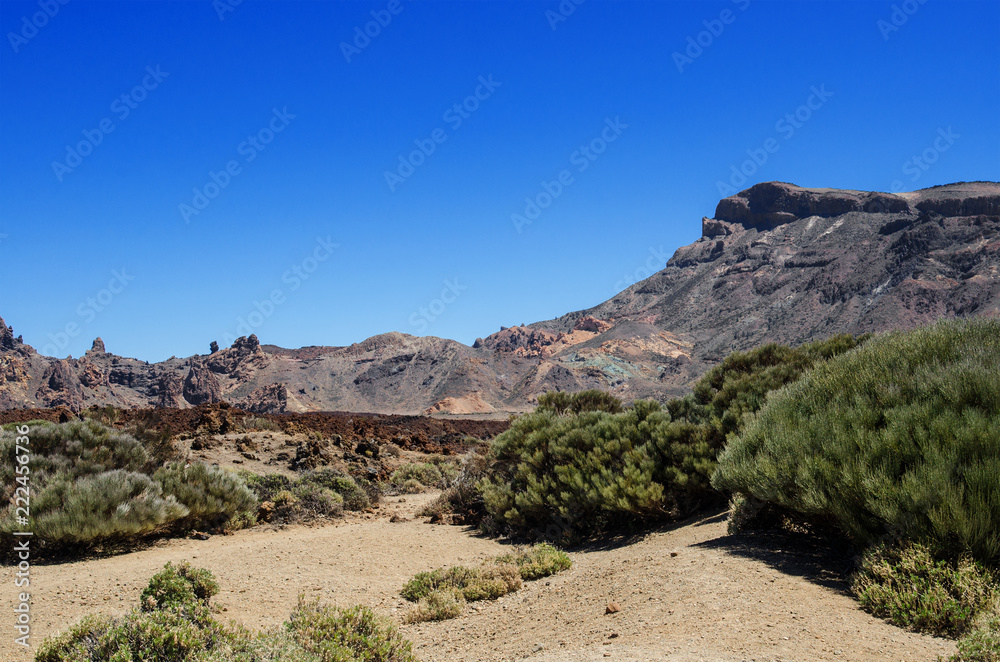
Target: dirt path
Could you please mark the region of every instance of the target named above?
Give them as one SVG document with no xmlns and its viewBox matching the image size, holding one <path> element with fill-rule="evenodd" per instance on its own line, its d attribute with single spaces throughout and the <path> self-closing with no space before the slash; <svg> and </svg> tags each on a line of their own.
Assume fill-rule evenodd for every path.
<svg viewBox="0 0 1000 662">
<path fill-rule="evenodd" d="M 550 579 L 527 583 L 522 591 L 492 603 L 478 603 L 457 620 L 401 627 L 421 660 L 670 660 L 674 661 L 855 660 L 931 661 L 954 650 L 952 642 L 905 632 L 861 612 L 836 578 L 825 577 L 821 569 L 831 564 L 819 551 L 799 548 L 774 551 L 780 540 L 759 541 L 728 538 L 721 516 L 650 534 L 631 545 L 573 552 L 574 568 Z M 223 588 L 215 601 L 227 610 L 220 615 L 259 629 L 284 622 L 301 592 L 342 606 L 363 603 L 397 619 L 408 606 L 397 594 L 414 573 L 447 564 L 469 564 L 505 549 L 496 541 L 480 538 L 459 527 L 427 524 L 419 520 L 389 522 L 390 514 L 411 512 L 433 495 L 389 499 L 380 512 L 328 526 L 246 531 L 202 541 L 176 540 L 120 557 L 32 568 L 34 642 L 63 629 L 87 613 L 122 613 L 135 604 L 148 578 L 169 561 L 189 560 L 214 572 Z M 30 659 L 7 635 L 0 642 L 0 659 Z M 7 604 L 13 602 L 13 570 L 4 568 Z M 622 611 L 606 616 L 607 602 L 616 601 Z"/>
</svg>

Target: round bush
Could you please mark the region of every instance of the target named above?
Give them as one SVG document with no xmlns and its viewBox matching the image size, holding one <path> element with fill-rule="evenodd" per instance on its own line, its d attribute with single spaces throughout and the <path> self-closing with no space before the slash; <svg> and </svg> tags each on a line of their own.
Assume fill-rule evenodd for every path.
<svg viewBox="0 0 1000 662">
<path fill-rule="evenodd" d="M 164 496 L 159 484 L 146 475 L 134 472 L 116 470 L 74 480 L 68 475 L 62 475 L 50 481 L 32 500 L 32 517 L 29 525 L 38 537 L 47 543 L 64 544 L 88 544 L 109 541 L 118 541 L 152 532 L 187 515 L 189 510 L 170 496 Z M 9 510 L 0 527 L 4 531 L 14 531 L 13 510 Z"/>
<path fill-rule="evenodd" d="M 202 463 L 189 464 L 169 463 L 156 472 L 153 477 L 162 487 L 165 494 L 173 496 L 189 510 L 188 519 L 189 524 L 209 523 L 215 525 L 220 525 L 240 515 L 250 515 L 256 512 L 258 505 L 257 498 L 237 474 Z"/>
<path fill-rule="evenodd" d="M 771 395 L 763 409 L 753 415 L 721 455 L 712 483 L 717 489 L 743 493 L 812 518 L 835 524 L 865 546 L 885 537 L 923 541 L 956 554 L 969 549 L 979 560 L 995 563 L 1000 557 L 1000 326 L 998 320 L 978 320 L 942 322 L 919 330 L 886 334 L 813 369 L 799 381 Z"/>
</svg>

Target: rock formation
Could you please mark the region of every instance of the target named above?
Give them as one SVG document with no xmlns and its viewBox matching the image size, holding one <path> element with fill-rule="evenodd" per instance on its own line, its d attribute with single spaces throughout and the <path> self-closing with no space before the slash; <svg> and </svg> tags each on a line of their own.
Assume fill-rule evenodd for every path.
<svg viewBox="0 0 1000 662">
<path fill-rule="evenodd" d="M 547 321 L 506 327 L 467 346 L 451 340 L 389 332 L 349 346 L 290 349 L 261 344 L 255 334 L 237 339 L 231 346 L 206 355 L 151 364 L 107 353 L 100 338 L 81 360 L 41 357 L 0 319 L 0 408 L 65 406 L 74 409 L 108 403 L 124 407 L 155 406 L 187 408 L 200 403 L 234 403 L 254 412 L 317 411 L 484 414 L 526 410 L 547 390 L 606 389 L 627 400 L 643 397 L 664 399 L 687 391 L 692 381 L 728 353 L 772 341 L 795 344 L 843 332 L 860 333 L 912 327 L 942 318 L 1000 314 L 1000 184 L 987 182 L 960 183 L 897 194 L 806 188 L 770 181 L 719 201 L 713 218 L 702 218 L 702 238 L 678 250 L 662 270 L 594 307 Z"/>
</svg>

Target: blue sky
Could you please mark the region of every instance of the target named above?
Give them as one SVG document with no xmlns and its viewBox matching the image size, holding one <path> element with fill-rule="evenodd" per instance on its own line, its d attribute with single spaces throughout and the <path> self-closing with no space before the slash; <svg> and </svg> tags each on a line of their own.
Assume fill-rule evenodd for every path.
<svg viewBox="0 0 1000 662">
<path fill-rule="evenodd" d="M 1000 2 L 897 2 L 600 2 L 444 2 L 413 0 L 374 2 L 116 2 L 2 1 L 0 14 L 0 256 L 6 273 L 0 294 L 0 315 L 44 354 L 79 356 L 101 335 L 110 351 L 152 361 L 206 352 L 212 339 L 224 344 L 248 330 L 279 346 L 345 345 L 388 330 L 471 341 L 508 325 L 528 323 L 597 304 L 661 267 L 674 250 L 699 238 L 701 216 L 711 216 L 722 194 L 772 179 L 819 187 L 910 190 L 956 181 L 1000 178 Z"/>
</svg>

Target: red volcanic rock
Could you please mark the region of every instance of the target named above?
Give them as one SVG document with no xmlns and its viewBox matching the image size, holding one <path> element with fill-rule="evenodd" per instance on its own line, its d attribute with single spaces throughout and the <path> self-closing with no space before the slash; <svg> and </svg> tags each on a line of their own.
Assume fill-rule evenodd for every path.
<svg viewBox="0 0 1000 662">
<path fill-rule="evenodd" d="M 574 330 L 587 331 L 597 333 L 602 333 L 610 329 L 613 325 L 612 323 L 605 320 L 598 319 L 592 316 L 586 316 L 581 318 L 580 318 L 574 326 Z"/>
</svg>

